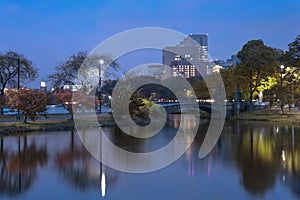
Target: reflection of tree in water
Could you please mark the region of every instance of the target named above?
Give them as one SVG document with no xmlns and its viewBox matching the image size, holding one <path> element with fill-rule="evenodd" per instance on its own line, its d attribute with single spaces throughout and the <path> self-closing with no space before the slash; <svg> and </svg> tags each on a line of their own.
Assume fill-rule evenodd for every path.
<svg viewBox="0 0 300 200">
<path fill-rule="evenodd" d="M 43 166 L 47 165 L 48 158 L 47 154 L 46 145 L 38 148 L 33 141 L 28 147 L 27 142 L 27 137 L 28 136 L 24 135 L 23 142 L 23 146 L 21 149 L 21 139 L 18 135 L 18 147 L 17 152 L 9 151 L 4 149 L 4 138 L 1 138 L 0 167 L 1 165 L 0 180 L 0 194 L 17 195 L 22 193 L 28 190 L 32 185 L 36 177 L 36 170 L 38 165 Z"/>
<path fill-rule="evenodd" d="M 92 188 L 100 188 L 100 166 L 99 162 L 94 159 L 80 142 L 79 144 L 75 142 L 74 132 L 71 132 L 70 143 L 66 149 L 62 151 L 57 154 L 55 159 L 55 163 L 58 168 L 59 173 L 67 182 L 73 186 L 82 190 L 86 190 Z M 112 183 L 116 181 L 117 177 L 115 172 L 111 170 L 106 168 L 107 184 Z"/>
<path fill-rule="evenodd" d="M 238 146 L 236 154 L 236 160 L 239 167 L 242 171 L 242 182 L 246 190 L 253 194 L 259 195 L 263 195 L 267 190 L 273 187 L 276 181 L 276 176 L 280 166 L 280 162 L 278 156 L 275 155 L 280 155 L 278 147 L 276 144 L 276 139 L 273 134 L 268 133 L 270 130 L 252 126 L 247 129 L 242 128 Z"/>
<path fill-rule="evenodd" d="M 300 196 L 300 174 L 299 170 L 297 171 L 287 172 L 286 176 L 285 174 L 285 178 L 286 180 L 284 181 L 284 185 L 288 186 L 291 190 L 298 198 L 299 200 Z"/>
<path fill-rule="evenodd" d="M 146 141 L 151 139 L 146 139 L 134 137 L 127 134 L 123 132 L 120 128 L 116 127 L 112 127 L 110 130 L 109 134 L 107 134 L 107 137 L 117 146 L 127 151 L 140 153 L 141 152 L 146 152 L 149 150 L 145 150 L 144 147 L 145 147 L 144 144 Z M 133 129 L 130 131 L 135 132 L 137 131 Z"/>
<path fill-rule="evenodd" d="M 298 134 L 294 134 L 299 132 L 299 129 L 297 128 L 292 127 L 291 134 L 290 133 L 287 135 L 292 135 L 291 140 L 292 138 L 292 142 L 288 142 L 289 145 L 285 147 L 285 161 L 283 162 L 282 179 L 284 185 L 290 188 L 292 192 L 296 195 L 299 200 L 300 196 L 300 142 L 300 135 Z"/>
</svg>

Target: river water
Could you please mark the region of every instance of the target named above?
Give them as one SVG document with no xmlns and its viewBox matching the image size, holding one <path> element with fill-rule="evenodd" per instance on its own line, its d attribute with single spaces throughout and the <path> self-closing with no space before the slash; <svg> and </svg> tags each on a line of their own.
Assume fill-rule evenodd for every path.
<svg viewBox="0 0 300 200">
<path fill-rule="evenodd" d="M 150 173 L 136 174 L 121 172 L 100 164 L 85 148 L 76 133 L 70 132 L 58 132 L 36 133 L 1 137 L 0 162 L 0 199 L 103 199 L 109 199 L 113 200 L 128 199 L 220 199 L 300 199 L 300 128 L 257 122 L 230 121 L 226 122 L 221 136 L 213 150 L 203 159 L 198 159 L 198 153 L 208 126 L 208 121 L 201 121 L 197 136 L 188 151 L 170 166 Z M 178 119 L 175 114 L 168 125 L 157 135 L 151 139 L 140 140 L 129 137 L 116 127 L 109 127 L 105 128 L 106 135 L 119 147 L 135 152 L 147 151 L 160 148 L 169 142 L 174 136 L 173 132 L 178 126 Z M 100 183 L 101 171 L 105 171 L 105 183 Z M 102 184 L 106 185 L 105 196 L 101 190 Z"/>
</svg>

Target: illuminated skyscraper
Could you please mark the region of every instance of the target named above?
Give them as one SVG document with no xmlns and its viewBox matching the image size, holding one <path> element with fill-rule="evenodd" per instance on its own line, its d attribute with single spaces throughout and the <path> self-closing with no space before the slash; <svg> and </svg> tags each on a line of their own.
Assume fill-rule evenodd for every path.
<svg viewBox="0 0 300 200">
<path fill-rule="evenodd" d="M 208 60 L 208 34 L 190 34 L 182 41 L 178 45 L 171 47 L 165 47 L 163 50 L 163 64 L 172 67 L 176 71 L 180 73 L 172 73 L 176 76 L 179 74 L 187 78 L 195 77 L 199 77 L 200 73 L 204 75 L 207 74 Z M 194 69 L 200 69 L 198 71 Z"/>
</svg>

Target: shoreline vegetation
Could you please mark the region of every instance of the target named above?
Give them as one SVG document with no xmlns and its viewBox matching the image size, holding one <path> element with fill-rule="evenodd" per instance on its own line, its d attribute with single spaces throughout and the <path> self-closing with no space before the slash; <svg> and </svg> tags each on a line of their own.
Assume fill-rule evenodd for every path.
<svg viewBox="0 0 300 200">
<path fill-rule="evenodd" d="M 23 123 L 22 119 L 19 121 L 15 120 L 15 116 L 0 116 L 0 135 L 6 135 L 23 133 L 28 132 L 34 132 L 57 131 L 66 131 L 74 129 L 74 122 L 70 115 L 52 115 L 47 118 L 41 118 L 34 122 Z M 300 126 L 300 110 L 295 108 L 290 111 L 289 112 L 287 108 L 284 115 L 281 114 L 281 110 L 278 108 L 271 108 L 273 109 L 258 110 L 250 112 L 249 111 L 240 113 L 238 116 L 232 116 L 229 120 L 257 121 L 265 122 L 274 123 L 282 125 L 289 125 Z M 115 123 L 111 114 L 107 115 L 101 116 L 98 117 L 99 125 L 102 127 L 110 126 L 114 126 Z M 94 126 L 93 120 L 86 119 L 82 120 L 83 126 L 89 127 Z"/>
<path fill-rule="evenodd" d="M 229 119 L 236 120 L 253 121 L 257 121 L 275 123 L 281 125 L 289 125 L 300 126 L 300 110 L 297 108 L 292 108 L 290 112 L 289 109 L 285 109 L 284 112 L 285 114 L 283 115 L 280 108 L 272 108 L 270 109 L 256 110 L 251 112 L 249 111 L 243 112 L 236 116 L 234 116 Z"/>
</svg>

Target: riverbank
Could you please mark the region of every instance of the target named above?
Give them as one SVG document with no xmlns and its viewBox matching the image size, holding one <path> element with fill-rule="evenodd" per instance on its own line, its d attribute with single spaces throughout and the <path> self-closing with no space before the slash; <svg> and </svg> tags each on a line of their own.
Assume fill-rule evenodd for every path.
<svg viewBox="0 0 300 200">
<path fill-rule="evenodd" d="M 271 108 L 273 109 L 257 110 L 251 112 L 249 111 L 240 113 L 240 115 L 232 117 L 232 119 L 239 120 L 258 121 L 273 122 L 278 124 L 287 125 L 293 125 L 300 126 L 300 111 L 298 108 L 294 108 L 290 111 L 287 109 L 285 109 L 285 113 L 284 115 L 282 114 L 280 109 L 278 108 Z"/>
<path fill-rule="evenodd" d="M 52 115 L 47 118 L 41 118 L 34 122 L 23 123 L 22 120 L 16 120 L 14 116 L 0 116 L 0 134 L 3 135 L 18 133 L 28 132 L 61 131 L 66 131 L 74 129 L 74 122 L 71 118 L 71 115 Z M 281 114 L 281 110 L 276 108 L 271 109 L 261 110 L 257 110 L 250 112 L 244 112 L 237 116 L 232 117 L 231 120 L 256 121 L 272 122 L 273 123 L 285 125 L 291 125 L 300 126 L 300 110 L 295 108 L 291 112 L 286 109 L 284 115 Z M 112 115 L 106 114 L 102 116 L 98 116 L 99 125 L 103 127 L 108 126 L 114 126 L 115 124 Z M 89 127 L 94 125 L 94 119 L 85 119 L 80 122 L 83 126 Z"/>
<path fill-rule="evenodd" d="M 24 123 L 22 120 L 15 120 L 15 118 L 11 116 L 1 116 L 0 121 L 0 134 L 3 135 L 18 133 L 29 132 L 33 132 L 56 131 L 66 131 L 73 130 L 74 128 L 74 122 L 72 118 L 71 120 L 71 115 L 52 115 L 47 118 L 38 119 L 37 121 L 33 122 Z M 105 115 L 103 116 L 98 116 L 99 125 L 103 127 L 106 126 L 111 126 L 115 125 L 115 123 L 111 115 Z M 91 126 L 94 124 L 93 119 L 83 119 L 80 123 L 84 126 Z"/>
</svg>

